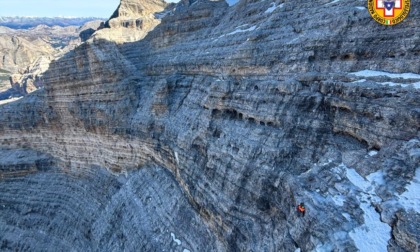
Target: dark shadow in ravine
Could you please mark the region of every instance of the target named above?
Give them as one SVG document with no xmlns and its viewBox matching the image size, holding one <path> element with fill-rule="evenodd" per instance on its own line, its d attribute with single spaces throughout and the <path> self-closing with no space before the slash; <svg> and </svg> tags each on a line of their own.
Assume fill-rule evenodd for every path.
<svg viewBox="0 0 420 252">
<path fill-rule="evenodd" d="M 0 92 L 0 102 L 6 100 L 10 99 L 15 98 L 21 97 L 22 95 L 12 88 L 11 88 L 9 89 L 8 89 L 4 91 Z"/>
</svg>

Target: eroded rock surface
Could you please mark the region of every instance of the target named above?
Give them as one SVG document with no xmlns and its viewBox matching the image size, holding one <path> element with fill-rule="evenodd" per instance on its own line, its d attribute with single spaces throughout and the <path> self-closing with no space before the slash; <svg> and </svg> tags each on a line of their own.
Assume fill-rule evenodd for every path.
<svg viewBox="0 0 420 252">
<path fill-rule="evenodd" d="M 118 43 L 130 42 L 137 41 L 143 38 L 160 23 L 160 19 L 163 15 L 165 9 L 168 5 L 164 0 L 145 0 L 141 1 L 135 0 L 126 0 L 121 2 L 117 9 L 106 23 L 103 28 L 97 31 L 93 36 L 96 39 L 104 39 Z"/>
<path fill-rule="evenodd" d="M 81 43 L 81 39 L 86 39 L 92 34 L 91 27 L 96 27 L 95 30 L 99 28 L 102 21 L 96 20 L 88 23 L 80 27 L 76 26 L 67 26 L 67 27 L 40 25 L 26 29 L 11 29 L 6 27 L 0 26 L 0 44 L 1 48 L 0 53 L 0 101 L 10 97 L 20 96 L 24 96 L 43 86 L 42 79 L 43 72 L 47 70 L 51 61 L 62 56 L 74 48 Z M 12 87 L 12 90 L 3 91 L 5 86 Z M 9 72 L 13 74 L 7 75 L 2 72 Z M 79 40 L 79 32 L 81 35 Z"/>
<path fill-rule="evenodd" d="M 0 107 L 0 146 L 9 150 L 29 149 L 52 157 L 54 162 L 48 170 L 1 180 L 0 212 L 2 249 L 58 249 L 95 250 L 248 251 L 350 251 L 363 250 L 366 245 L 360 237 L 380 251 L 411 249 L 418 240 L 418 230 L 406 222 L 406 215 L 417 217 L 416 199 L 409 194 L 418 189 L 420 146 L 420 107 L 418 47 L 419 9 L 413 8 L 408 19 L 391 30 L 377 24 L 363 7 L 366 1 L 241 1 L 230 7 L 223 1 L 181 1 L 142 41 L 120 44 L 99 38 L 88 41 L 52 64 L 44 76 L 45 87 L 20 100 Z M 297 217 L 296 204 L 306 202 L 308 212 L 304 218 Z M 366 69 L 380 71 L 379 75 L 361 71 Z M 413 74 L 393 76 L 385 72 Z"/>
</svg>

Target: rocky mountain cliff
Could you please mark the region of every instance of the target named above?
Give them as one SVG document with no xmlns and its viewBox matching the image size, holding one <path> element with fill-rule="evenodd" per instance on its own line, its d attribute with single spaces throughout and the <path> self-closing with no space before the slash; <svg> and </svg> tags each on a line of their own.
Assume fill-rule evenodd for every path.
<svg viewBox="0 0 420 252">
<path fill-rule="evenodd" d="M 17 101 L 0 106 L 0 244 L 2 250 L 161 251 L 417 251 L 420 241 L 419 219 L 420 161 L 420 116 L 419 9 L 414 1 L 408 18 L 399 25 L 388 27 L 377 24 L 370 16 L 362 0 L 340 1 L 321 0 L 309 1 L 264 1 L 242 0 L 230 7 L 225 1 L 184 0 L 167 12 L 159 24 L 140 41 L 119 44 L 105 36 L 91 39 L 52 63 L 44 76 L 45 88 Z M 155 5 L 157 11 L 163 8 L 158 1 L 122 1 L 121 5 L 137 10 L 147 9 L 144 4 Z M 297 217 L 296 205 L 304 201 L 307 211 L 305 217 Z"/>
<path fill-rule="evenodd" d="M 117 9 L 105 24 L 103 29 L 98 30 L 94 35 L 94 39 L 104 39 L 113 41 L 117 43 L 131 42 L 143 39 L 144 37 L 160 23 L 160 19 L 166 14 L 165 9 L 166 8 L 174 5 L 168 5 L 164 0 L 143 0 L 140 5 L 138 0 L 127 0 L 121 2 Z"/>
<path fill-rule="evenodd" d="M 60 57 L 80 44 L 82 40 L 89 36 L 101 26 L 102 20 L 98 20 L 87 23 L 81 27 L 73 26 L 66 27 L 41 25 L 28 29 L 11 29 L 7 27 L 0 26 L 0 69 L 11 74 L 2 74 L 0 82 L 0 101 L 11 96 L 20 96 L 25 95 L 43 86 L 42 81 L 42 73 L 48 69 L 51 60 Z M 6 86 L 13 87 L 7 91 L 3 92 Z"/>
</svg>

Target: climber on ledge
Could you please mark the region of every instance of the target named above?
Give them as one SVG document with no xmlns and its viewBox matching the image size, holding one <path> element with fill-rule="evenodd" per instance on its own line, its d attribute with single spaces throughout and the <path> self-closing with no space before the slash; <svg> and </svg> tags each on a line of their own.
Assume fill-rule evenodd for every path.
<svg viewBox="0 0 420 252">
<path fill-rule="evenodd" d="M 300 203 L 297 208 L 298 214 L 298 216 L 300 216 L 304 217 L 305 215 L 305 208 L 304 203 Z"/>
</svg>

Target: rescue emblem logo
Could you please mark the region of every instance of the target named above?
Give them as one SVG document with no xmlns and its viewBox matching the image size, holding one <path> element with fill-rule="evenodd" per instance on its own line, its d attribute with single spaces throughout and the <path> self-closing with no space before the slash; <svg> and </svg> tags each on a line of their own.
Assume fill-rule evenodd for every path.
<svg viewBox="0 0 420 252">
<path fill-rule="evenodd" d="M 407 17 L 410 9 L 410 0 L 368 0 L 368 9 L 370 14 L 374 20 L 381 24 L 386 25 L 394 25 L 399 23 Z"/>
</svg>

